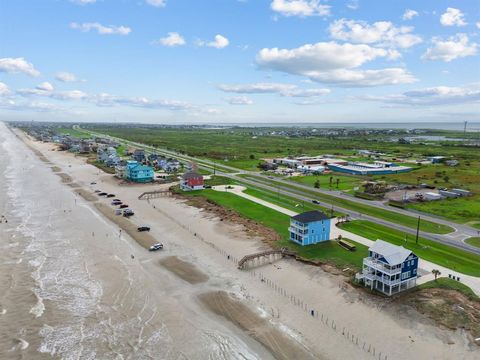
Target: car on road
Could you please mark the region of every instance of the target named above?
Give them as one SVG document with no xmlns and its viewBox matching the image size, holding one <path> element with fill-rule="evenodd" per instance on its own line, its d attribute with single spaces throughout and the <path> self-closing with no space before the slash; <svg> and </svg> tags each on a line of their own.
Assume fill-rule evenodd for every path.
<svg viewBox="0 0 480 360">
<path fill-rule="evenodd" d="M 320 202 L 319 201 L 314 199 L 313 201 L 312 199 L 312 203 L 316 204 L 320 204 Z"/>
<path fill-rule="evenodd" d="M 94 182 L 91 182 L 90 185 L 96 185 L 98 183 Z"/>
<path fill-rule="evenodd" d="M 163 244 L 159 243 L 157 243 L 153 245 L 149 248 L 149 251 L 155 251 L 163 249 Z"/>
<path fill-rule="evenodd" d="M 126 208 L 123 212 L 123 216 L 125 217 L 129 217 L 134 215 L 134 213 L 132 209 Z"/>
<path fill-rule="evenodd" d="M 272 180 L 276 179 L 272 176 L 268 176 L 267 178 Z"/>
<path fill-rule="evenodd" d="M 115 197 L 115 194 L 109 194 L 108 193 L 107 198 L 110 198 Z"/>
<path fill-rule="evenodd" d="M 118 206 L 116 205 L 121 205 L 122 203 L 122 202 L 118 200 L 119 201 L 115 201 L 115 200 L 111 202 L 111 205 Z"/>
<path fill-rule="evenodd" d="M 105 192 L 101 192 L 97 194 L 100 196 L 105 196 L 109 195 Z"/>
<path fill-rule="evenodd" d="M 128 204 L 122 204 L 118 207 L 121 209 L 123 209 L 128 208 Z"/>
<path fill-rule="evenodd" d="M 93 192 L 98 193 L 102 192 L 100 191 L 102 190 L 96 190 Z"/>
<path fill-rule="evenodd" d="M 150 231 L 150 227 L 148 226 L 141 226 L 137 228 L 137 231 L 140 232 L 148 232 Z"/>
</svg>

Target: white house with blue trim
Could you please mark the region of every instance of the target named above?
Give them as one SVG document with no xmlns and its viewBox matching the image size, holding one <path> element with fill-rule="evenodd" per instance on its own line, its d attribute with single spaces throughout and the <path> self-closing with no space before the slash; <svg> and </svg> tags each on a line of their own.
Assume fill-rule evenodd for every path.
<svg viewBox="0 0 480 360">
<path fill-rule="evenodd" d="M 314 210 L 315 211 L 308 211 L 291 217 L 289 230 L 290 236 L 290 240 L 302 246 L 314 244 L 330 240 L 330 218 L 322 212 Z"/>
<path fill-rule="evenodd" d="M 382 240 L 377 240 L 369 249 L 369 256 L 364 259 L 362 273 L 356 275 L 357 279 L 362 280 L 366 286 L 381 292 L 389 296 L 411 288 L 416 286 L 418 263 L 418 257 L 411 251 L 401 246 L 397 246 Z"/>
</svg>

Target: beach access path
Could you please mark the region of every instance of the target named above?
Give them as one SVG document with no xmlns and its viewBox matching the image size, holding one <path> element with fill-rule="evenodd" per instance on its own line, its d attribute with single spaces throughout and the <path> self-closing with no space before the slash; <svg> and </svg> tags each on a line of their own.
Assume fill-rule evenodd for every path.
<svg viewBox="0 0 480 360">
<path fill-rule="evenodd" d="M 443 277 L 445 277 L 449 274 L 460 278 L 462 283 L 468 286 L 478 295 L 480 295 L 480 278 L 463 274 L 420 258 L 419 261 L 419 267 L 420 271 L 423 275 L 417 279 L 417 284 L 422 284 L 429 281 L 434 280 L 434 276 L 431 270 L 436 269 L 440 271 Z M 221 185 L 212 187 L 213 190 L 223 192 L 228 192 L 262 205 L 289 216 L 296 216 L 298 213 L 245 193 L 246 187 L 238 185 Z M 373 245 L 374 241 L 353 233 L 344 230 L 336 226 L 331 226 L 331 236 L 334 240 L 339 237 L 350 239 L 354 241 L 369 247 Z M 335 223 L 336 218 L 333 218 L 331 223 Z"/>
</svg>

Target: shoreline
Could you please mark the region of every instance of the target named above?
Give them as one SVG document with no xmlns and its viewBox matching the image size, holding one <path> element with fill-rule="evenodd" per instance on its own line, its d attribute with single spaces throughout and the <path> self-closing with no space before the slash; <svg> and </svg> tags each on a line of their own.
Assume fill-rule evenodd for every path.
<svg viewBox="0 0 480 360">
<path fill-rule="evenodd" d="M 203 232 L 212 234 L 211 239 L 215 239 L 215 242 L 205 235 L 202 236 L 217 247 L 209 260 L 210 261 L 230 264 L 225 258 L 225 254 L 219 253 L 219 249 L 229 248 L 232 257 L 237 258 L 246 251 L 251 251 L 262 247 L 263 245 L 260 240 L 246 237 L 244 230 L 239 227 L 233 227 L 227 223 L 221 223 L 218 219 L 214 219 L 209 215 L 200 210 L 186 209 L 187 205 L 179 202 L 174 199 L 157 199 L 149 202 L 143 202 L 139 201 L 135 202 L 135 206 L 141 207 L 141 213 L 147 215 L 149 219 L 153 219 L 157 216 L 159 211 L 165 211 L 162 209 L 168 209 L 171 216 L 181 222 L 181 220 L 189 224 L 185 226 L 190 230 L 190 237 L 192 231 L 198 233 L 194 230 L 201 218 L 202 226 L 204 226 Z M 321 290 L 323 285 L 333 299 L 329 299 L 325 296 L 320 300 L 335 308 L 332 312 L 337 313 L 337 317 L 341 317 L 345 323 L 349 323 L 349 326 L 354 327 L 360 325 L 348 320 L 348 317 L 342 316 L 339 309 L 335 304 L 339 299 L 342 304 L 345 297 L 356 299 L 352 302 L 348 300 L 346 303 L 354 304 L 361 309 L 360 302 L 357 300 L 363 295 L 354 293 L 349 295 L 348 291 L 340 290 L 336 290 L 335 284 L 339 282 L 319 269 L 302 268 L 300 264 L 293 264 L 288 261 L 282 261 L 271 265 L 253 271 L 254 275 L 260 273 L 271 282 L 276 287 L 278 283 L 293 289 L 288 292 L 293 293 L 297 291 L 301 294 L 304 293 L 310 298 L 309 303 L 314 302 L 316 297 L 314 291 L 299 290 L 303 285 L 315 287 L 310 290 Z M 327 348 L 323 351 L 326 358 L 337 358 L 334 356 L 357 356 L 357 358 L 371 358 L 371 354 L 362 350 L 362 348 L 358 349 L 357 345 L 346 340 L 342 334 L 338 334 L 339 328 L 337 332 L 327 328 L 315 334 L 309 334 L 309 329 L 317 329 L 319 322 L 314 323 L 315 319 L 309 319 L 305 310 L 299 310 L 299 306 L 291 306 L 291 300 L 279 298 L 271 301 L 276 304 L 271 308 L 278 308 L 283 318 L 279 321 L 288 323 L 290 328 L 295 329 L 294 333 L 301 334 L 300 337 L 305 344 L 310 348 L 317 350 L 322 349 L 322 344 L 315 344 L 318 338 L 324 336 L 331 342 L 324 345 Z M 90 200 L 86 199 L 92 194 L 86 188 L 88 183 L 85 179 L 95 173 L 99 174 L 97 170 L 90 169 L 90 174 L 82 179 L 78 179 L 70 173 L 65 173 L 69 180 L 74 181 L 79 187 L 72 190 L 77 193 L 82 192 L 84 199 L 88 201 L 104 216 L 118 225 L 114 214 L 112 220 L 109 215 L 111 211 L 113 215 L 113 210 L 103 203 L 93 195 Z M 267 307 L 263 302 L 278 291 L 270 289 L 273 285 L 265 286 L 265 283 L 248 284 L 248 290 L 239 291 L 245 295 L 244 301 L 250 307 Z M 237 273 L 236 267 L 227 266 L 227 271 L 235 282 L 246 283 L 252 275 L 248 273 L 242 272 Z M 302 275 L 302 280 L 306 284 L 294 284 L 298 281 L 290 276 L 287 280 L 288 284 L 284 284 L 279 276 L 279 272 L 285 275 L 285 271 L 276 271 L 276 270 L 288 269 L 297 275 Z M 395 339 L 389 339 L 389 346 L 396 349 L 387 357 L 390 359 L 399 357 L 403 352 L 403 346 Z M 48 164 L 55 164 L 61 168 L 67 168 L 46 157 L 42 153 L 35 145 L 43 145 L 32 143 L 27 145 L 37 154 L 42 154 L 40 160 Z M 126 186 L 121 188 L 126 197 L 130 195 L 129 202 L 135 201 L 135 190 L 143 189 L 146 187 L 128 187 Z M 112 181 L 108 180 L 106 176 L 102 174 L 99 178 L 104 183 L 97 186 L 119 187 Z M 200 246 L 198 239 L 188 240 L 193 244 L 198 243 L 201 249 L 197 250 L 199 254 L 213 246 Z M 424 349 L 431 348 L 439 343 L 433 339 L 437 337 L 430 335 L 429 344 L 424 346 Z M 221 227 L 226 233 L 216 239 L 213 235 Z M 149 235 L 152 237 L 147 240 L 135 240 L 144 246 L 158 234 Z M 377 339 L 379 344 L 383 344 L 383 337 L 377 335 L 372 337 Z M 65 158 L 71 155 L 65 154 L 58 154 L 58 160 L 63 157 Z M 302 312 L 308 321 L 303 321 L 299 317 Z M 342 354 L 337 352 L 338 346 L 343 346 Z M 314 274 L 319 278 L 315 281 L 310 277 Z M 465 358 L 469 358 L 468 352 L 464 352 Z M 385 313 L 381 317 L 392 317 Z M 404 321 L 411 323 L 415 321 L 409 319 Z M 427 335 L 423 335 L 425 341 L 428 337 Z M 136 231 L 136 227 L 132 221 L 132 225 Z M 428 323 L 423 325 L 431 327 Z M 258 301 L 252 301 L 255 297 Z M 397 329 L 394 331 L 398 332 L 401 330 Z M 318 286 L 317 281 L 322 285 Z M 25 143 L 31 139 L 26 139 Z M 192 262 L 191 266 L 196 266 Z M 276 318 L 272 316 L 272 321 Z M 355 333 L 359 334 L 358 329 Z M 179 229 L 174 231 L 178 233 Z M 278 269 L 275 266 L 282 267 Z M 168 245 L 174 246 L 173 243 Z M 389 352 L 385 351 L 385 355 Z M 185 215 L 181 216 L 182 212 Z M 198 232 L 199 236 L 202 233 Z M 370 337 L 374 334 L 369 334 Z M 453 337 L 458 337 L 458 334 Z M 47 149 L 48 143 L 45 147 Z M 172 228 L 176 227 L 172 225 Z"/>
</svg>

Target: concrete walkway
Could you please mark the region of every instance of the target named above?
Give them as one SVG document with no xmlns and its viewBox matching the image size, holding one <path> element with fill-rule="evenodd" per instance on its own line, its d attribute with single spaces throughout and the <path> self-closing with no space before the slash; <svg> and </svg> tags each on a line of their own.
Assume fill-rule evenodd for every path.
<svg viewBox="0 0 480 360">
<path fill-rule="evenodd" d="M 417 279 L 417 284 L 422 284 L 434 279 L 432 272 L 433 269 L 438 269 L 441 273 L 441 277 L 447 277 L 449 273 L 456 277 L 459 277 L 462 283 L 468 286 L 478 295 L 480 295 L 480 278 L 463 274 L 422 259 L 419 259 L 419 271 L 425 274 Z M 289 216 L 295 216 L 297 213 L 282 207 L 250 195 L 244 193 L 245 187 L 237 185 L 212 186 L 212 190 L 232 193 L 234 194 Z M 336 239 L 340 234 L 343 238 L 347 238 L 368 247 L 373 245 L 374 241 L 353 233 L 346 231 L 335 226 L 331 227 L 331 238 Z M 337 218 L 332 218 L 332 224 L 336 223 Z"/>
</svg>

